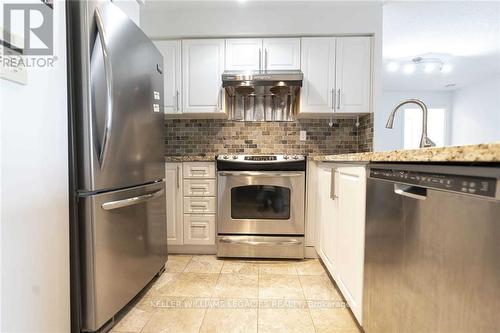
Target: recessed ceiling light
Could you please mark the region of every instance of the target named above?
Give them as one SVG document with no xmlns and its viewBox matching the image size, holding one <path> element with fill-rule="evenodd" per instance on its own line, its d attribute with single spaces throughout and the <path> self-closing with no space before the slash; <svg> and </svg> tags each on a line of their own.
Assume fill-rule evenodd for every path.
<svg viewBox="0 0 500 333">
<path fill-rule="evenodd" d="M 445 66 L 444 64 L 441 70 L 444 73 L 448 73 L 452 71 L 453 70 L 453 66 L 449 64 L 445 64 Z"/>
<path fill-rule="evenodd" d="M 400 65 L 396 62 L 389 62 L 387 65 L 387 70 L 390 72 L 394 72 L 398 70 L 399 66 Z"/>
<path fill-rule="evenodd" d="M 411 63 L 409 64 L 405 64 L 403 68 L 403 72 L 406 74 L 410 74 L 414 73 L 416 69 L 416 65 Z"/>
</svg>

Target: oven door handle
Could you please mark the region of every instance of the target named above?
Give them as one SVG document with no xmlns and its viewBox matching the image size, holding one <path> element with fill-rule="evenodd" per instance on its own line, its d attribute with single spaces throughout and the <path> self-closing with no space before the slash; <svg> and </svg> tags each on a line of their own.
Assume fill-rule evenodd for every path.
<svg viewBox="0 0 500 333">
<path fill-rule="evenodd" d="M 301 240 L 279 241 L 253 241 L 235 240 L 231 238 L 227 237 L 225 237 L 218 240 L 222 243 L 230 244 L 243 245 L 279 245 L 284 246 L 301 245 L 302 241 Z"/>
<path fill-rule="evenodd" d="M 304 173 L 297 173 L 289 172 L 291 173 L 283 172 L 276 172 L 278 173 L 270 172 L 218 172 L 219 176 L 242 176 L 263 177 L 299 177 L 304 175 Z"/>
</svg>

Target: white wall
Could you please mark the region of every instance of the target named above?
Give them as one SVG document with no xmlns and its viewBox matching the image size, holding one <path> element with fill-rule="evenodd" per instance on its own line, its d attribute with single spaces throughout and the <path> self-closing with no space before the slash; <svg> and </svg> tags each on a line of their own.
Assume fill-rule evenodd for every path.
<svg viewBox="0 0 500 333">
<path fill-rule="evenodd" d="M 24 86 L 0 79 L 1 125 L 1 171 L 1 212 L 0 216 L 1 244 L 1 332 L 70 332 L 69 261 L 68 182 L 67 151 L 68 147 L 67 128 L 66 86 L 65 5 L 63 1 L 55 1 L 54 22 L 55 53 L 58 59 L 53 69 L 29 69 L 28 74 L 28 85 Z"/>
<path fill-rule="evenodd" d="M 398 110 L 395 119 L 393 129 L 389 129 L 385 128 L 388 117 L 395 105 L 404 99 L 413 98 L 420 99 L 425 102 L 428 108 L 446 108 L 451 116 L 452 100 L 451 92 L 439 91 L 434 92 L 430 91 L 388 91 L 384 90 L 382 94 L 382 105 L 379 111 L 374 118 L 374 151 L 379 151 L 399 149 L 403 149 L 404 144 L 403 127 L 403 120 L 404 118 L 403 109 Z"/>
<path fill-rule="evenodd" d="M 453 115 L 452 126 L 451 144 L 455 145 L 481 143 L 500 141 L 500 74 L 496 74 L 480 82 L 455 90 L 452 95 Z"/>
</svg>

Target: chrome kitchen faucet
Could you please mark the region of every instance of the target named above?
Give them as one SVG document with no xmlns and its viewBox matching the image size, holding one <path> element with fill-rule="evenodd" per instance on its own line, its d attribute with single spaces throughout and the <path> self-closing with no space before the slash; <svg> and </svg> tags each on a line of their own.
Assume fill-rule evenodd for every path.
<svg viewBox="0 0 500 333">
<path fill-rule="evenodd" d="M 393 127 L 394 117 L 397 110 L 402 106 L 408 104 L 415 104 L 419 106 L 422 110 L 423 117 L 422 128 L 422 132 L 420 144 L 420 148 L 433 147 L 437 145 L 428 137 L 427 132 L 427 124 L 428 112 L 426 104 L 422 101 L 418 99 L 408 99 L 402 101 L 397 105 L 394 108 L 389 116 L 388 120 L 386 124 L 386 128 L 392 129 Z"/>
</svg>

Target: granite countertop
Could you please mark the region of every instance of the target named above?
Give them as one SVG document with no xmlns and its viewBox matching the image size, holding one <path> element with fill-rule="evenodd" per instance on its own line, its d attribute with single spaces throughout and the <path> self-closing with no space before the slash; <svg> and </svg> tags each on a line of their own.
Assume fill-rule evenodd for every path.
<svg viewBox="0 0 500 333">
<path fill-rule="evenodd" d="M 408 150 L 400 150 L 377 152 L 355 153 L 335 155 L 321 155 L 309 157 L 315 161 L 360 162 L 500 162 L 500 142 L 494 142 L 496 143 L 457 146 L 425 148 Z"/>
<path fill-rule="evenodd" d="M 215 155 L 185 155 L 183 156 L 165 156 L 165 162 L 204 162 L 213 161 L 217 160 Z"/>
</svg>

